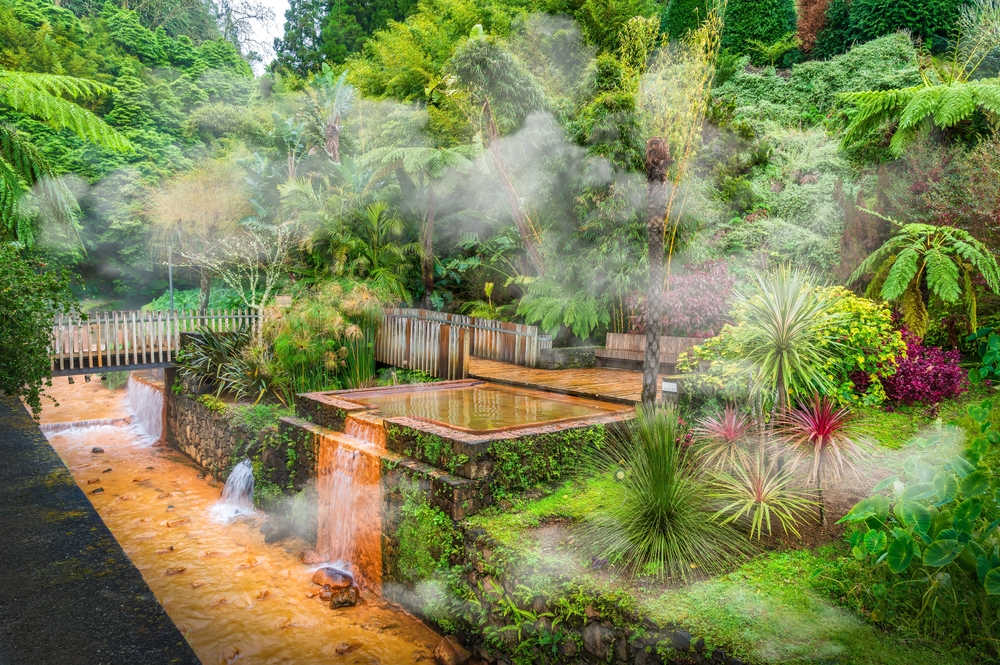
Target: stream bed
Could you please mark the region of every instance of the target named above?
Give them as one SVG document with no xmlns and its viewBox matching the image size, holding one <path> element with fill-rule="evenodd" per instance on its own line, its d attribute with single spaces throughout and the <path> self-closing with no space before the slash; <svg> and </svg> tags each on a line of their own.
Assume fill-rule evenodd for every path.
<svg viewBox="0 0 1000 665">
<path fill-rule="evenodd" d="M 421 622 L 365 592 L 360 605 L 333 610 L 316 595 L 320 588 L 311 582 L 313 567 L 301 563 L 298 552 L 309 545 L 298 539 L 265 546 L 260 529 L 262 514 L 238 517 L 227 524 L 214 521 L 210 508 L 220 499 L 222 485 L 211 480 L 183 454 L 156 443 L 135 420 L 124 389 L 110 391 L 95 379 L 88 383 L 78 376 L 74 385 L 58 377 L 48 391 L 60 405 L 46 404 L 41 419 L 47 437 L 166 611 L 205 665 L 275 663 L 306 665 L 314 663 L 382 664 L 433 662 L 432 652 L 440 637 Z M 84 427 L 68 424 L 90 420 Z"/>
</svg>

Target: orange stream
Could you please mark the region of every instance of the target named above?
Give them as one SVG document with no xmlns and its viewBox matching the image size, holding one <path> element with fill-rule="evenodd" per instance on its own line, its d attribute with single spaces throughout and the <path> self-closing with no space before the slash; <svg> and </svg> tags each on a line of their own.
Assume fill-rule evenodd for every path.
<svg viewBox="0 0 1000 665">
<path fill-rule="evenodd" d="M 297 540 L 265 546 L 259 530 L 261 517 L 244 518 L 223 526 L 211 520 L 207 510 L 220 497 L 222 486 L 200 477 L 200 469 L 183 455 L 169 448 L 148 446 L 126 426 L 101 426 L 49 433 L 51 442 L 97 510 L 203 663 L 289 663 L 397 664 L 430 661 L 439 636 L 417 620 L 388 606 L 368 591 L 359 607 L 332 610 L 315 595 L 319 588 L 311 583 L 311 567 L 301 563 L 297 553 L 308 544 Z M 42 424 L 119 417 L 128 413 L 124 388 L 111 393 L 99 383 L 68 385 L 65 379 L 54 379 L 53 393 L 61 406 L 46 405 Z M 100 455 L 90 452 L 95 445 L 105 449 Z M 90 493 L 101 486 L 104 493 Z"/>
</svg>

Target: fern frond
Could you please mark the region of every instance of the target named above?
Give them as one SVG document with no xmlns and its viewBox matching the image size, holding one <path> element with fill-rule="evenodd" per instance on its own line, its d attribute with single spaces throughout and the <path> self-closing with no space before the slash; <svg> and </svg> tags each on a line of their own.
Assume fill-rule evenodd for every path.
<svg viewBox="0 0 1000 665">
<path fill-rule="evenodd" d="M 909 286 L 916 281 L 918 271 L 919 253 L 911 247 L 907 247 L 898 254 L 889 271 L 881 291 L 884 300 L 895 300 L 900 297 Z"/>
<path fill-rule="evenodd" d="M 30 90 L 54 96 L 68 97 L 79 100 L 88 100 L 111 95 L 117 91 L 114 87 L 92 80 L 63 75 L 5 70 L 0 70 L 0 91 L 5 93 Z"/>
<path fill-rule="evenodd" d="M 942 86 L 943 92 L 939 103 L 933 117 L 935 125 L 941 128 L 949 128 L 968 118 L 975 111 L 977 104 L 977 96 L 973 88 L 964 84 L 956 83 L 950 86 Z"/>
<path fill-rule="evenodd" d="M 918 86 L 909 88 L 880 91 L 870 91 L 850 93 L 841 93 L 840 97 L 846 101 L 855 104 L 857 108 L 857 112 L 845 131 L 844 141 L 849 142 L 858 138 L 896 115 L 899 110 L 906 106 L 915 94 L 922 90 L 926 86 Z"/>
<path fill-rule="evenodd" d="M 959 270 L 957 265 L 939 249 L 933 248 L 924 253 L 926 272 L 926 278 L 929 289 L 947 303 L 955 303 L 962 292 L 959 283 Z"/>
<path fill-rule="evenodd" d="M 940 105 L 947 86 L 934 86 L 932 87 L 925 87 L 918 91 L 904 107 L 899 119 L 899 129 L 905 129 L 918 126 L 926 117 L 934 115 Z"/>
<path fill-rule="evenodd" d="M 67 128 L 86 140 L 110 149 L 125 152 L 134 151 L 133 145 L 126 138 L 94 114 L 73 102 L 51 93 L 42 85 L 3 85 L 9 81 L 21 79 L 8 77 L 9 72 L 2 72 L 4 76 L 0 78 L 0 105 L 5 105 L 15 110 L 37 118 L 59 129 Z"/>
</svg>

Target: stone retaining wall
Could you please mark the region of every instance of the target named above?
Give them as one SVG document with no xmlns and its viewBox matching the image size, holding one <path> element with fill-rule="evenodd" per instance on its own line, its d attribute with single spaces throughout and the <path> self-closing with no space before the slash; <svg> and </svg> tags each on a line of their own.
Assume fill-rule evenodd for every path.
<svg viewBox="0 0 1000 665">
<path fill-rule="evenodd" d="M 589 347 L 572 347 L 541 349 L 539 360 L 539 368 L 550 370 L 588 368 L 595 367 L 596 362 L 595 351 L 604 347 L 591 346 Z"/>
<path fill-rule="evenodd" d="M 250 437 L 250 432 L 233 429 L 221 413 L 212 410 L 182 391 L 178 395 L 173 388 L 176 378 L 176 369 L 168 366 L 165 370 L 165 395 L 166 415 L 164 429 L 167 443 L 190 457 L 208 473 L 223 480 L 228 473 L 234 450 L 246 444 Z"/>
</svg>

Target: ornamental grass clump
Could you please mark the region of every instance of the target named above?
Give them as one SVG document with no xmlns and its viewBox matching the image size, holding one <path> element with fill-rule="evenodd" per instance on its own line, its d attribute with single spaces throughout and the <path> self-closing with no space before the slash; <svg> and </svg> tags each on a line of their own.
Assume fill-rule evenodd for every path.
<svg viewBox="0 0 1000 665">
<path fill-rule="evenodd" d="M 708 478 L 682 451 L 679 440 L 677 415 L 672 408 L 641 409 L 621 434 L 613 438 L 607 447 L 594 454 L 597 467 L 614 478 L 610 500 L 584 526 L 584 535 L 593 556 L 620 565 L 637 574 L 686 581 L 703 574 L 722 572 L 750 550 L 748 543 L 734 527 L 717 518 L 717 503 L 711 493 Z"/>
</svg>

